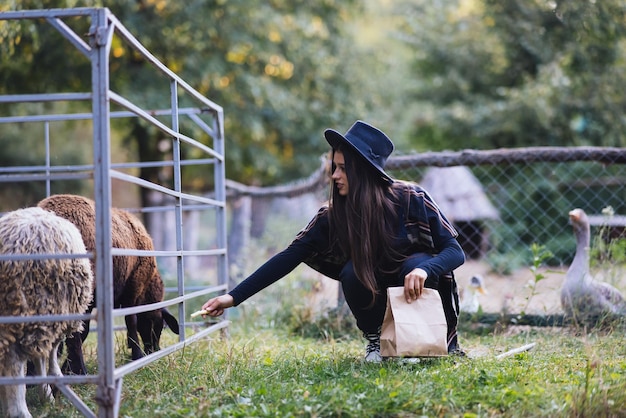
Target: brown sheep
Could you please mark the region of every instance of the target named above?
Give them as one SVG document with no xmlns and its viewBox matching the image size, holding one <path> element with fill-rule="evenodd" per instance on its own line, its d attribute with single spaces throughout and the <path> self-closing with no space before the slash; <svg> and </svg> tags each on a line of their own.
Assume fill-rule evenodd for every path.
<svg viewBox="0 0 626 418">
<path fill-rule="evenodd" d="M 53 258 L 10 260 L 0 260 L 0 316 L 25 316 L 82 314 L 88 307 L 93 297 L 93 277 L 89 259 L 84 258 Z M 57 359 L 57 349 L 63 339 L 74 335 L 83 328 L 83 320 L 12 323 L 0 323 L 0 376 L 24 377 L 25 373 L 25 362 L 32 361 L 38 375 L 62 376 Z M 66 220 L 40 208 L 28 208 L 9 212 L 0 218 L 0 254 L 6 255 L 61 254 L 83 254 L 87 252 L 79 231 L 74 225 Z M 26 405 L 26 386 L 22 384 L 0 386 L 0 415 L 25 418 L 32 417 Z M 54 396 L 48 384 L 40 386 L 42 399 L 52 401 Z"/>
<path fill-rule="evenodd" d="M 113 256 L 113 298 L 114 308 L 124 308 L 159 302 L 164 299 L 164 286 L 154 256 Z M 178 321 L 165 307 L 157 310 L 126 316 L 127 342 L 133 361 L 160 349 L 159 344 L 162 330 L 165 323 L 175 334 L 179 334 Z M 39 202 L 38 206 L 55 213 L 76 225 L 80 231 L 88 252 L 93 252 L 95 247 L 95 201 L 82 196 L 65 194 L 51 196 Z M 148 250 L 154 250 L 153 242 L 144 226 L 137 217 L 126 211 L 116 208 L 111 208 L 111 221 L 112 247 L 117 248 Z M 67 359 L 63 366 L 63 371 L 70 371 L 75 374 L 87 374 L 82 351 L 82 343 L 89 333 L 89 326 L 87 322 L 80 338 L 74 338 L 67 341 L 68 345 Z M 138 333 L 144 343 L 144 351 L 140 349 Z M 89 313 L 95 305 L 95 293 L 94 302 L 89 308 Z"/>
</svg>

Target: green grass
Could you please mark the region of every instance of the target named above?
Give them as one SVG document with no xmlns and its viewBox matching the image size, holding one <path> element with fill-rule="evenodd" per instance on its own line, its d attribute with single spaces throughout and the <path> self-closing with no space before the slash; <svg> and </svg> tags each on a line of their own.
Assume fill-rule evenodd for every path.
<svg viewBox="0 0 626 418">
<path fill-rule="evenodd" d="M 626 417 L 626 341 L 624 329 L 584 332 L 577 328 L 479 327 L 470 325 L 471 318 L 462 317 L 460 341 L 468 356 L 425 360 L 413 364 L 391 361 L 375 364 L 362 363 L 365 342 L 355 329 L 352 317 L 336 317 L 337 312 L 327 312 L 319 318 L 304 301 L 315 284 L 297 271 L 231 311 L 230 337 L 224 340 L 218 332 L 123 378 L 120 417 L 146 418 L 171 417 L 425 417 Z M 53 406 L 30 404 L 31 413 L 38 417 L 78 417 L 82 415 L 61 394 Z M 94 385 L 81 385 L 73 388 L 92 410 L 96 409 Z M 117 364 L 126 363 L 125 333 L 116 333 Z M 96 372 L 94 335 L 87 340 L 86 354 L 91 372 Z M 536 343 L 533 350 L 498 360 L 495 356 L 532 342 Z M 176 341 L 173 333 L 163 332 L 163 347 Z M 260 261 L 253 260 L 251 270 Z"/>
<path fill-rule="evenodd" d="M 297 337 L 282 329 L 265 329 L 254 332 L 233 325 L 229 339 L 213 335 L 124 378 L 120 417 L 434 417 L 626 417 L 626 350 L 623 332 L 577 335 L 570 331 L 538 328 L 507 336 L 503 333 L 465 336 L 462 341 L 465 349 L 476 356 L 429 359 L 413 364 L 391 361 L 375 364 L 362 363 L 364 341 L 358 338 L 327 340 Z M 80 415 L 62 395 L 54 406 L 31 406 L 34 417 L 72 417 Z M 495 355 L 530 342 L 537 342 L 531 351 L 498 360 Z M 91 385 L 74 388 L 92 407 L 95 388 Z"/>
</svg>

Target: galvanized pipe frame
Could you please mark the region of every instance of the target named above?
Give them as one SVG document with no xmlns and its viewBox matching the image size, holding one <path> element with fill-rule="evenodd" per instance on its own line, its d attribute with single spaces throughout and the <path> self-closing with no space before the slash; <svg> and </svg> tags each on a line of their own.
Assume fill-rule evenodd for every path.
<svg viewBox="0 0 626 418">
<path fill-rule="evenodd" d="M 117 417 L 119 413 L 121 388 L 123 376 L 188 345 L 218 330 L 224 331 L 230 323 L 225 319 L 187 338 L 185 334 L 185 301 L 194 297 L 227 290 L 226 229 L 225 206 L 224 127 L 223 108 L 203 96 L 159 61 L 105 8 L 76 8 L 72 9 L 29 10 L 0 13 L 0 20 L 27 19 L 45 19 L 91 61 L 92 93 L 61 93 L 0 96 L 0 103 L 18 103 L 50 101 L 92 101 L 92 112 L 66 115 L 35 115 L 16 117 L 0 117 L 0 123 L 29 122 L 45 122 L 46 166 L 0 168 L 0 181 L 27 181 L 46 180 L 49 195 L 51 180 L 73 178 L 93 178 L 96 207 L 96 286 L 101 289 L 112 289 L 112 256 L 133 254 L 177 257 L 178 297 L 154 304 L 134 308 L 114 309 L 111 292 L 97 292 L 97 313 L 92 314 L 45 316 L 46 320 L 83 319 L 98 319 L 98 375 L 52 377 L 0 378 L 0 384 L 15 383 L 54 383 L 83 415 L 90 417 L 97 416 L 68 385 L 87 383 L 97 384 L 98 417 Z M 113 249 L 111 237 L 111 178 L 134 183 L 175 197 L 176 233 L 176 251 L 140 251 Z M 114 34 L 118 35 L 145 58 L 158 71 L 170 78 L 170 110 L 145 111 L 109 89 L 109 55 Z M 116 368 L 113 341 L 113 318 L 178 304 L 180 331 L 179 342 L 131 363 Z M 110 152 L 110 120 L 117 117 L 139 117 L 151 123 L 173 139 L 174 160 L 170 162 L 112 164 Z M 84 119 L 93 121 L 94 164 L 75 167 L 56 167 L 50 165 L 49 124 L 54 121 L 78 120 Z M 185 251 L 182 242 L 182 214 L 184 210 L 200 210 L 208 207 L 216 209 L 217 249 Z M 183 259 L 189 255 L 209 255 L 217 257 L 218 284 L 185 295 Z M 180 168 L 185 165 L 209 163 L 214 165 L 214 199 L 182 193 Z M 173 166 L 175 174 L 175 185 L 173 190 L 115 170 L 123 168 L 135 168 L 139 165 Z M 214 140 L 213 148 L 209 147 L 179 132 L 179 118 L 184 114 Z M 87 17 L 91 19 L 89 45 L 61 19 L 70 17 Z M 181 161 L 179 148 L 183 145 L 196 147 L 207 153 L 211 158 Z M 200 108 L 178 108 L 179 89 L 200 104 Z M 158 120 L 155 116 L 172 116 L 171 127 Z M 110 102 L 128 109 L 124 111 L 111 112 Z M 209 112 L 213 122 L 207 123 L 199 115 Z M 33 321 L 37 318 L 23 317 L 22 321 Z M 0 317 L 8 322 L 14 322 L 14 318 Z M 194 204 L 183 206 L 185 200 Z"/>
</svg>

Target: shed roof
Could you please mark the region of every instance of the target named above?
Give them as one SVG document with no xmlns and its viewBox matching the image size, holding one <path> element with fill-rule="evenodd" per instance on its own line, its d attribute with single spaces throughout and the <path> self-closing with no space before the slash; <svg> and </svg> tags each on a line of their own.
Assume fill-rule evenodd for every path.
<svg viewBox="0 0 626 418">
<path fill-rule="evenodd" d="M 499 214 L 488 198 L 480 182 L 466 166 L 453 166 L 451 167 L 432 167 L 428 169 L 420 183 L 428 192 L 439 206 L 447 218 L 453 222 L 463 222 L 490 219 L 499 219 Z"/>
</svg>

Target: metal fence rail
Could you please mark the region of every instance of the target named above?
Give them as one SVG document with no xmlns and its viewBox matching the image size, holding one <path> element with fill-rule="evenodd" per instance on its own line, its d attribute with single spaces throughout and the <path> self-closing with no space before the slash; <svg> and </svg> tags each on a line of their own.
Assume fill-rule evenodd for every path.
<svg viewBox="0 0 626 418">
<path fill-rule="evenodd" d="M 11 95 L 0 96 L 0 104 L 82 102 L 90 110 L 55 114 L 0 115 L 0 124 L 43 124 L 42 143 L 46 150 L 45 161 L 35 166 L 0 167 L 0 182 L 46 182 L 46 195 L 50 195 L 55 181 L 82 180 L 92 181 L 93 195 L 96 205 L 96 243 L 94 255 L 85 255 L 96 258 L 95 284 L 97 289 L 112 289 L 112 256 L 138 254 L 132 250 L 112 249 L 111 231 L 112 179 L 164 196 L 166 203 L 156 208 L 146 208 L 145 212 L 166 212 L 175 214 L 175 250 L 142 251 L 140 255 L 175 258 L 176 288 L 178 295 L 163 302 L 130 309 L 114 309 L 112 292 L 97 291 L 97 374 L 88 376 L 30 377 L 19 379 L 0 378 L 0 385 L 20 383 L 54 383 L 84 416 L 115 417 L 119 414 L 122 380 L 125 375 L 229 325 L 225 320 L 189 335 L 186 329 L 193 324 L 186 322 L 186 304 L 190 299 L 216 292 L 225 292 L 227 285 L 224 144 L 223 109 L 202 95 L 158 60 L 105 8 L 77 8 L 71 9 L 30 10 L 0 13 L 0 20 L 14 21 L 33 20 L 44 21 L 53 27 L 90 62 L 92 90 L 88 92 Z M 114 318 L 132 313 L 143 312 L 166 306 L 176 306 L 180 325 L 179 341 L 130 364 L 116 366 L 114 340 Z M 154 68 L 155 76 L 168 78 L 169 103 L 164 109 L 148 110 L 111 90 L 110 79 L 116 75 L 110 71 L 109 55 L 113 38 L 119 39 Z M 111 154 L 112 140 L 111 119 L 128 117 L 140 118 L 158 129 L 164 137 L 171 139 L 171 160 L 149 163 L 136 161 L 112 162 Z M 80 165 L 54 165 L 52 156 L 51 125 L 81 120 L 91 124 L 93 154 L 92 163 Z M 190 250 L 183 245 L 183 221 L 189 211 L 212 211 L 212 225 L 202 226 L 212 228 L 215 239 L 207 248 Z M 216 282 L 188 294 L 184 263 L 187 257 L 210 257 Z M 187 191 L 181 174 L 182 168 L 189 165 L 205 165 L 212 168 L 213 190 L 209 195 L 201 196 Z M 132 171 L 147 165 L 170 168 L 174 174 L 172 184 L 157 184 L 138 177 Z M 96 384 L 97 411 L 93 411 L 69 386 L 81 383 Z M 90 30 L 86 36 L 78 35 L 64 19 L 88 18 Z M 72 315 L 45 320 L 84 319 L 85 315 Z M 183 158 L 183 149 L 192 149 L 197 158 Z M 193 103 L 193 107 L 180 107 L 181 98 Z M 11 322 L 16 318 L 0 318 L 0 323 Z M 191 124 L 195 129 L 183 130 L 183 124 Z M 111 105 L 124 109 L 112 112 Z"/>
</svg>

